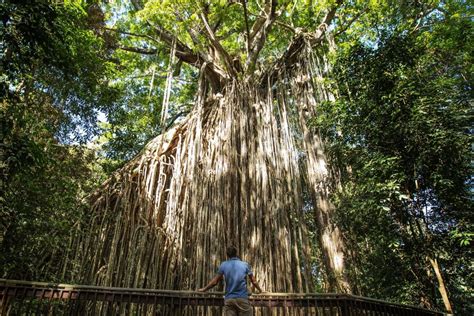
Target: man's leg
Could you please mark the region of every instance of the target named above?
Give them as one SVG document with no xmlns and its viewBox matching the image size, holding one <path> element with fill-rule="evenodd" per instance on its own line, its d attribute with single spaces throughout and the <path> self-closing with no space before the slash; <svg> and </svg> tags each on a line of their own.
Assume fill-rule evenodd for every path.
<svg viewBox="0 0 474 316">
<path fill-rule="evenodd" d="M 223 315 L 226 316 L 237 316 L 239 315 L 238 310 L 235 305 L 235 299 L 226 299 L 223 311 Z"/>
<path fill-rule="evenodd" d="M 253 314 L 253 308 L 249 302 L 249 300 L 248 299 L 238 298 L 236 299 L 235 300 L 235 305 L 239 312 L 238 313 L 239 316 L 252 316 Z"/>
</svg>

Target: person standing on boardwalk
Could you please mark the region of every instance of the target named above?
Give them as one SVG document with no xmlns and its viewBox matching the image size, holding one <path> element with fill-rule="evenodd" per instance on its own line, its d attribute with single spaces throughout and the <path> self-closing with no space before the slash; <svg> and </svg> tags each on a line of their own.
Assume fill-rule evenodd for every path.
<svg viewBox="0 0 474 316">
<path fill-rule="evenodd" d="M 248 276 L 251 282 L 259 292 L 263 292 L 258 284 L 254 275 L 252 272 L 248 263 L 240 260 L 235 246 L 228 247 L 226 252 L 228 260 L 222 262 L 215 277 L 203 288 L 197 290 L 201 292 L 204 292 L 215 286 L 223 279 L 225 280 L 225 297 L 224 315 L 229 316 L 240 315 L 249 316 L 253 314 L 253 309 L 249 302 L 248 295 L 246 278 Z"/>
</svg>

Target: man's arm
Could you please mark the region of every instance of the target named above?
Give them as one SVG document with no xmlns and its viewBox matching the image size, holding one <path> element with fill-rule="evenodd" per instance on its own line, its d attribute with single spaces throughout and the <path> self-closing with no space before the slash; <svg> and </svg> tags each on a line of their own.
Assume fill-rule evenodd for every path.
<svg viewBox="0 0 474 316">
<path fill-rule="evenodd" d="M 264 292 L 263 291 L 260 287 L 254 275 L 252 274 L 249 275 L 250 280 L 253 285 L 259 292 L 260 293 Z"/>
<path fill-rule="evenodd" d="M 199 292 L 204 292 L 210 289 L 215 286 L 223 279 L 223 275 L 222 274 L 218 274 L 210 281 L 208 285 L 207 285 L 203 288 L 198 289 Z"/>
</svg>

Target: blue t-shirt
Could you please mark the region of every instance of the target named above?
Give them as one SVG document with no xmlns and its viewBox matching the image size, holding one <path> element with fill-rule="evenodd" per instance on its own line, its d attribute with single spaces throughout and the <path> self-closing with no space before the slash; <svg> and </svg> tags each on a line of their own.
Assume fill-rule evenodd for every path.
<svg viewBox="0 0 474 316">
<path fill-rule="evenodd" d="M 246 277 L 253 274 L 248 263 L 243 261 L 236 257 L 234 257 L 226 261 L 222 262 L 218 270 L 218 274 L 223 275 L 225 279 L 226 289 L 225 299 L 234 298 L 248 298 L 247 286 Z"/>
</svg>

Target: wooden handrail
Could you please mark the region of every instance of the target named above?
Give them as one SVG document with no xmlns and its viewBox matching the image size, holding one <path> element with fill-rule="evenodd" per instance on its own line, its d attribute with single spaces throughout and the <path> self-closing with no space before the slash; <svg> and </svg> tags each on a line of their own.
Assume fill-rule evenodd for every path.
<svg viewBox="0 0 474 316">
<path fill-rule="evenodd" d="M 173 300 L 188 300 L 181 305 L 206 306 L 223 306 L 223 292 L 201 292 L 185 290 L 174 290 L 110 287 L 40 282 L 4 279 L 0 279 L 0 298 L 2 302 L 7 298 L 17 298 L 24 299 L 28 297 L 34 299 L 60 299 L 89 301 L 120 302 L 142 304 L 149 304 L 156 303 L 158 297 L 160 304 L 173 304 Z M 381 310 L 385 308 L 411 312 L 408 315 L 444 315 L 444 313 L 425 309 L 420 307 L 395 303 L 348 294 L 330 293 L 262 293 L 251 295 L 250 300 L 254 306 L 265 307 L 274 307 L 316 308 L 328 303 L 331 308 L 361 308 L 367 310 Z M 130 297 L 134 298 L 132 302 Z"/>
</svg>

